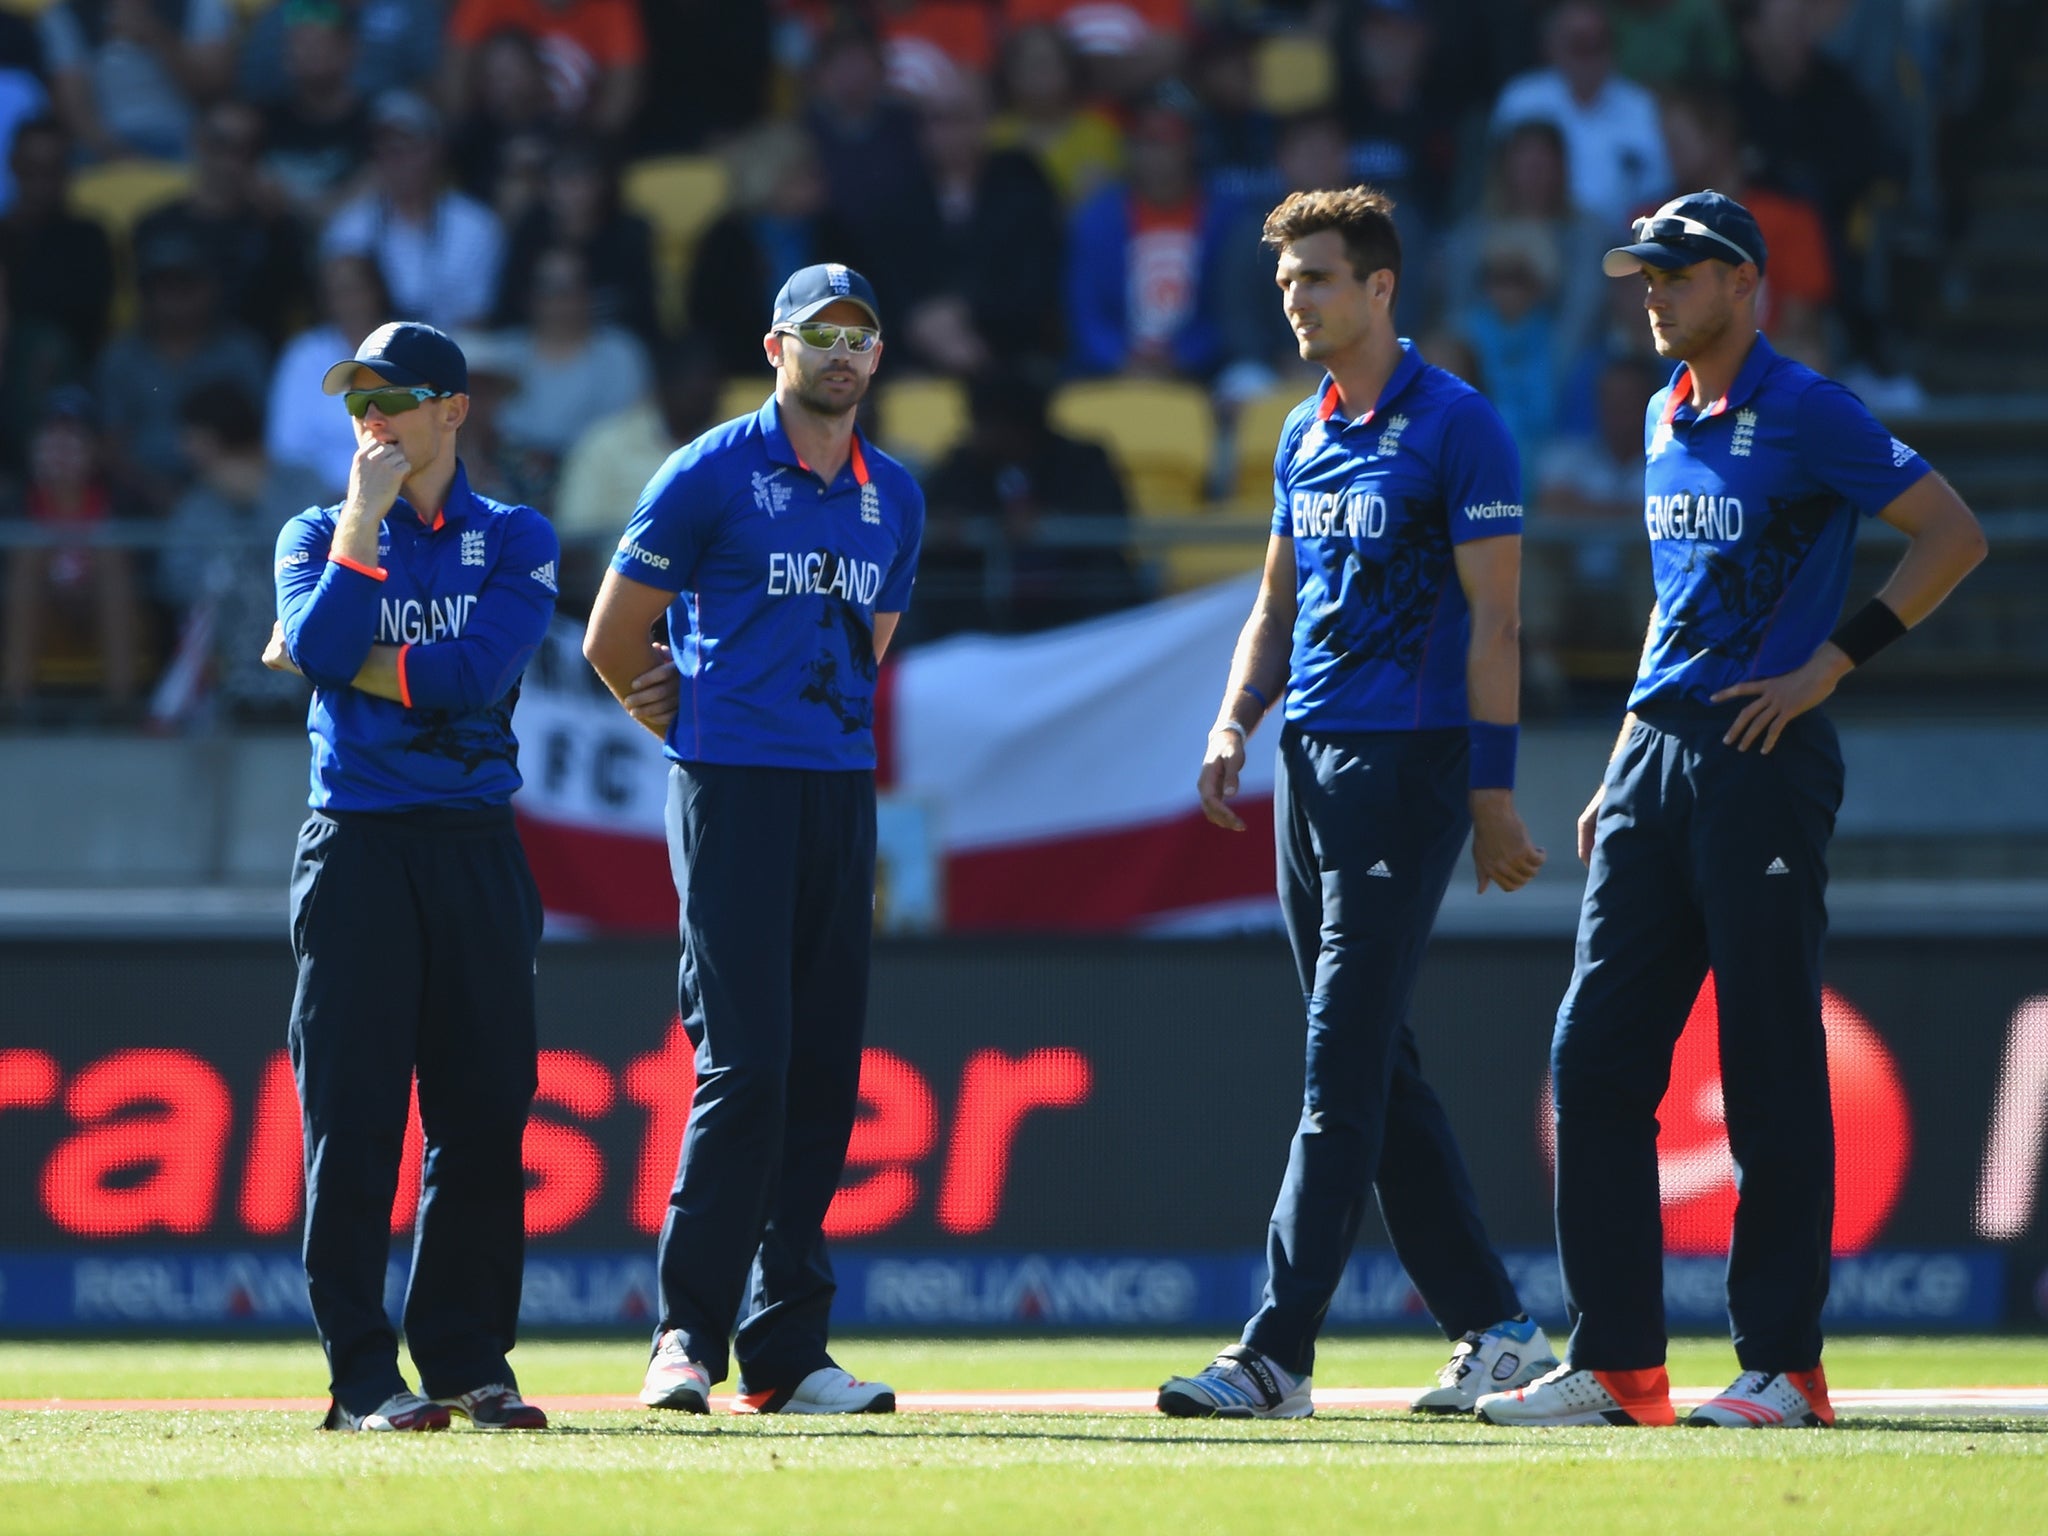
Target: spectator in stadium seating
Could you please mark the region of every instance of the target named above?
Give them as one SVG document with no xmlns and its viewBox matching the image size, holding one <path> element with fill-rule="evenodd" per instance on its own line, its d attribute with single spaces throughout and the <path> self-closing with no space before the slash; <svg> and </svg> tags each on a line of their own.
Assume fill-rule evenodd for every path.
<svg viewBox="0 0 2048 1536">
<path fill-rule="evenodd" d="M 1595 432 L 1556 437 L 1531 466 L 1533 491 L 1545 518 L 1570 518 L 1634 526 L 1642 507 L 1645 408 L 1651 395 L 1666 382 L 1663 373 L 1640 354 L 1621 354 L 1607 359 L 1597 378 L 1597 419 Z"/>
<path fill-rule="evenodd" d="M 499 326 L 529 323 L 533 273 L 543 252 L 565 245 L 579 252 L 585 263 L 594 318 L 599 324 L 617 326 L 646 341 L 657 334 L 653 232 L 645 219 L 621 208 L 614 164 L 596 141 L 571 141 L 552 154 L 541 200 L 511 229 L 496 315 Z"/>
<path fill-rule="evenodd" d="M 1419 0 L 1359 0 L 1356 21 L 1339 59 L 1340 97 L 1352 146 L 1352 179 L 1377 187 L 1393 199 L 1404 252 L 1404 289 L 1410 277 L 1426 275 L 1430 264 L 1424 240 L 1444 221 L 1456 183 L 1459 117 L 1455 95 L 1436 64 L 1436 30 Z"/>
<path fill-rule="evenodd" d="M 858 237 L 864 254 L 860 268 L 873 284 L 884 311 L 906 314 L 924 256 L 917 233 L 930 206 L 931 190 L 922 155 L 917 115 L 908 106 L 887 99 L 883 57 L 876 36 L 862 24 L 842 21 L 823 38 L 806 79 L 805 122 L 816 142 L 829 204 Z"/>
<path fill-rule="evenodd" d="M 318 387 L 335 358 L 354 354 L 364 339 L 391 313 L 390 296 L 377 262 L 369 256 L 346 254 L 325 258 L 319 269 L 321 322 L 289 340 L 271 376 L 266 431 L 267 454 L 274 462 L 308 468 L 321 481 L 330 502 L 345 493 L 357 445 L 350 418 Z"/>
<path fill-rule="evenodd" d="M 1559 375 L 1579 360 L 1598 333 L 1610 285 L 1599 273 L 1599 258 L 1613 242 L 1613 229 L 1572 204 L 1566 142 L 1561 130 L 1552 122 L 1534 118 L 1507 130 L 1493 142 L 1481 204 L 1452 232 L 1443 249 L 1443 282 L 1448 312 L 1460 315 L 1481 299 L 1483 261 L 1490 229 L 1501 220 L 1512 221 L 1532 233 L 1539 227 L 1552 255 L 1550 264 L 1558 274 L 1553 338 Z"/>
<path fill-rule="evenodd" d="M 1554 430 L 1556 397 L 1564 372 L 1556 343 L 1559 255 L 1550 230 L 1538 221 L 1502 218 L 1486 227 L 1479 257 L 1479 279 L 1474 299 L 1455 313 L 1455 323 L 1475 351 L 1490 400 L 1509 429 L 1522 464 L 1533 464 Z"/>
<path fill-rule="evenodd" d="M 184 455 L 193 468 L 193 480 L 171 509 L 168 526 L 172 539 L 157 562 L 157 594 L 170 609 L 188 615 L 184 644 L 197 644 L 203 636 L 216 697 L 237 717 L 270 719 L 303 718 L 308 692 L 303 678 L 264 667 L 261 658 L 277 614 L 272 557 L 278 532 L 292 516 L 332 500 L 320 478 L 301 465 L 271 463 L 265 452 L 265 428 L 260 405 L 244 383 L 224 383 L 188 395 L 179 410 Z"/>
<path fill-rule="evenodd" d="M 1417 349 L 1426 360 L 1483 393 L 1487 393 L 1487 384 L 1479 356 L 1470 339 L 1454 325 L 1446 325 L 1427 333 L 1418 343 Z"/>
<path fill-rule="evenodd" d="M 1191 27 L 1189 0 L 1001 0 L 1005 26 L 1013 31 L 1032 25 L 1055 25 L 1080 55 L 1088 61 L 1097 91 L 1112 99 L 1133 101 L 1177 75 L 1185 55 Z"/>
<path fill-rule="evenodd" d="M 372 109 L 373 187 L 338 211 L 322 237 L 322 255 L 353 253 L 374 255 L 384 273 L 398 312 L 443 327 L 474 322 L 490 311 L 502 262 L 503 232 L 492 211 L 445 184 L 441 124 L 433 108 L 417 96 L 396 91 L 378 99 Z"/>
<path fill-rule="evenodd" d="M 933 368 L 960 377 L 980 371 L 994 356 L 1057 358 L 1062 347 L 1060 293 L 1062 211 L 1056 194 L 1033 158 L 1020 150 L 989 150 L 987 89 L 978 78 L 957 73 L 934 90 L 924 103 L 923 142 L 933 193 L 914 301 L 904 328 L 911 353 Z"/>
<path fill-rule="evenodd" d="M 1847 70 L 1817 50 L 1813 29 L 1814 18 L 1805 0 L 1741 0 L 1735 9 L 1744 62 L 1734 93 L 1746 141 L 1757 150 L 1756 181 L 1814 201 L 1840 250 L 1853 215 L 1881 180 L 1899 170 L 1898 147 L 1884 120 Z"/>
<path fill-rule="evenodd" d="M 1000 75 L 1003 110 L 991 127 L 993 145 L 1025 149 L 1034 155 L 1070 208 L 1079 203 L 1122 170 L 1123 158 L 1122 133 L 1113 117 L 1082 99 L 1080 68 L 1069 43 L 1054 27 L 1032 26 L 1011 34 L 1003 50 Z"/>
<path fill-rule="evenodd" d="M 1031 370 L 1006 363 L 978 375 L 970 384 L 972 431 L 926 479 L 927 518 L 915 633 L 925 640 L 967 628 L 1029 633 L 1116 610 L 1137 601 L 1137 583 L 1120 541 L 1089 547 L 1061 547 L 1038 542 L 1037 526 L 1041 516 L 1088 517 L 1112 540 L 1120 535 L 1127 520 L 1127 498 L 1113 462 L 1100 445 L 1063 436 L 1047 420 L 1048 393 Z M 1000 581 L 990 588 L 991 546 L 965 536 L 976 526 L 988 532 L 1001 552 Z"/>
<path fill-rule="evenodd" d="M 1721 84 L 1733 74 L 1737 60 L 1734 41 L 1723 0 L 1612 0 L 1607 9 L 1613 36 L 1615 64 L 1619 74 L 1657 91 L 1680 85 Z"/>
<path fill-rule="evenodd" d="M 646 393 L 652 381 L 645 347 L 638 337 L 615 323 L 602 322 L 596 317 L 587 259 L 577 247 L 562 245 L 541 252 L 532 263 L 527 326 L 505 334 L 521 385 L 505 406 L 498 427 L 509 442 L 559 458 L 593 423 L 628 407 Z"/>
<path fill-rule="evenodd" d="M 1599 0 L 1560 0 L 1547 19 L 1543 38 L 1548 67 L 1519 76 L 1506 85 L 1492 115 L 1496 133 L 1532 118 L 1553 122 L 1561 129 L 1567 144 L 1573 202 L 1587 213 L 1617 226 L 1634 207 L 1666 186 L 1670 172 L 1654 98 L 1646 89 L 1614 74 L 1612 30 Z"/>
<path fill-rule="evenodd" d="M 106 233 L 97 221 L 74 214 L 69 207 L 70 147 L 68 135 L 56 118 L 46 117 L 27 122 L 16 133 L 9 161 L 17 189 L 13 205 L 0 220 L 0 263 L 4 263 L 8 281 L 8 307 L 13 314 L 36 316 L 60 328 L 81 360 L 94 357 L 105 339 L 114 287 L 112 253 Z"/>
<path fill-rule="evenodd" d="M 262 337 L 267 347 L 276 348 L 304 313 L 310 297 L 301 227 L 283 208 L 275 186 L 258 173 L 264 127 L 255 107 L 236 101 L 223 101 L 205 112 L 194 134 L 193 181 L 189 194 L 149 213 L 136 225 L 135 242 L 142 246 L 169 235 L 183 236 L 199 247 L 220 284 L 229 314 Z"/>
<path fill-rule="evenodd" d="M 196 108 L 223 96 L 233 77 L 236 16 L 230 0 L 61 0 L 41 13 L 42 41 L 57 107 L 82 149 L 98 159 L 137 156 L 175 160 L 185 157 Z"/>
<path fill-rule="evenodd" d="M 538 44 L 530 33 L 504 28 L 479 43 L 470 69 L 473 84 L 463 116 L 455 121 L 450 141 L 450 163 L 457 186 L 479 201 L 495 204 L 508 153 L 514 147 L 549 142 L 559 129 Z"/>
<path fill-rule="evenodd" d="M 49 94 L 43 80 L 44 68 L 39 32 L 31 20 L 11 12 L 0 12 L 0 216 L 13 204 L 14 188 L 9 160 L 14 136 L 20 125 L 45 115 L 51 110 Z"/>
<path fill-rule="evenodd" d="M 477 90 L 476 57 L 479 44 L 500 30 L 519 30 L 533 37 L 547 66 L 547 81 L 556 117 L 562 124 L 612 138 L 622 136 L 638 111 L 647 81 L 648 48 L 638 0 L 456 0 L 448 24 L 444 90 L 447 107 L 458 120 L 466 114 Z"/>
<path fill-rule="evenodd" d="M 279 66 L 291 89 L 265 107 L 265 168 L 308 219 L 324 220 L 353 189 L 367 162 L 372 134 L 369 105 L 354 81 L 355 62 L 360 51 L 353 12 L 336 0 L 281 0 L 273 9 L 282 19 Z"/>
<path fill-rule="evenodd" d="M 124 710 L 135 698 L 142 621 L 133 554 L 126 549 L 88 546 L 84 540 L 94 526 L 116 514 L 115 493 L 101 472 L 92 399 L 82 388 L 55 391 L 31 440 L 23 513 L 53 539 L 49 546 L 16 548 L 7 554 L 0 650 L 0 702 L 17 711 L 29 704 L 47 662 L 58 659 L 88 662 L 107 707 Z"/>
<path fill-rule="evenodd" d="M 83 362 L 62 329 L 36 313 L 16 313 L 10 309 L 5 268 L 0 265 L 0 485 L 16 482 L 25 465 L 27 444 L 54 390 L 81 382 Z"/>
<path fill-rule="evenodd" d="M 921 105 L 937 91 L 950 89 L 959 76 L 987 77 L 995 62 L 998 19 L 993 6 L 958 0 L 877 0 L 871 16 L 883 43 L 888 81 L 893 93 Z"/>
<path fill-rule="evenodd" d="M 1736 107 L 1724 92 L 1680 89 L 1665 96 L 1661 113 L 1674 167 L 1668 196 L 1710 187 L 1745 205 L 1756 221 L 1769 251 L 1769 270 L 1758 301 L 1758 324 L 1779 351 L 1820 371 L 1828 366 L 1828 347 L 1825 320 L 1835 295 L 1834 268 L 1825 224 L 1817 208 L 1806 199 L 1760 186 L 1750 186 L 1744 167 Z M 1637 209 L 1639 215 L 1653 212 L 1653 204 Z"/>
<path fill-rule="evenodd" d="M 716 423 L 722 376 L 715 350 L 701 337 L 688 335 L 655 349 L 656 388 L 625 409 L 595 423 L 579 437 L 563 461 L 551 518 L 563 543 L 562 601 L 584 607 L 595 594 L 620 532 L 645 485 L 672 453 Z"/>
<path fill-rule="evenodd" d="M 236 95 L 266 105 L 291 95 L 292 87 L 286 71 L 287 31 L 300 16 L 332 4 L 341 9 L 355 41 L 349 78 L 355 97 L 368 102 L 393 89 L 424 89 L 436 79 L 441 61 L 442 36 L 446 21 L 444 0 L 316 0 L 298 7 L 285 0 L 273 0 L 249 9 L 236 77 Z"/>
<path fill-rule="evenodd" d="M 1274 197 L 1274 164 L 1281 124 L 1262 104 L 1258 95 L 1256 34 L 1244 25 L 1226 19 L 1204 29 L 1195 43 L 1188 70 L 1199 109 L 1196 115 L 1197 161 L 1203 166 L 1209 185 L 1240 201 L 1270 205 Z"/>
<path fill-rule="evenodd" d="M 1102 188 L 1073 214 L 1067 255 L 1067 307 L 1071 369 L 1081 375 L 1129 374 L 1207 378 L 1221 361 L 1219 255 L 1238 220 L 1234 203 L 1202 193 L 1193 158 L 1191 126 L 1186 116 L 1165 104 L 1146 107 L 1133 124 L 1128 144 L 1129 168 L 1125 181 Z"/>
<path fill-rule="evenodd" d="M 790 123 L 771 123 L 735 143 L 731 157 L 732 205 L 703 233 L 691 269 L 685 310 L 690 328 L 710 342 L 724 372 L 735 377 L 757 376 L 764 367 L 759 316 L 770 309 L 787 273 L 830 260 L 864 271 L 869 268 L 860 236 L 830 205 L 816 145 L 802 129 Z"/>
<path fill-rule="evenodd" d="M 136 261 L 140 306 L 137 326 L 112 340 L 99 356 L 95 392 L 101 406 L 109 474 L 122 489 L 153 514 L 166 511 L 189 477 L 191 467 L 184 457 L 179 412 L 189 394 L 224 383 L 246 383 L 267 377 L 268 361 L 262 342 L 244 326 L 222 318 L 222 287 L 205 248 L 187 231 L 167 230 L 137 245 Z"/>
<path fill-rule="evenodd" d="M 732 3 L 728 0 L 665 0 L 644 10 L 650 57 L 661 60 L 661 88 L 647 92 L 630 139 L 637 153 L 700 152 L 758 124 L 767 112 L 777 17 L 774 6 Z"/>
</svg>

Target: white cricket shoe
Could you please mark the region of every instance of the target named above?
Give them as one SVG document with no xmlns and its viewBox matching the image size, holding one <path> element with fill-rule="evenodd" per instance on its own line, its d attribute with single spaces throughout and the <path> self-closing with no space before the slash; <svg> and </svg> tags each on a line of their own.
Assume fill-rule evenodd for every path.
<svg viewBox="0 0 2048 1536">
<path fill-rule="evenodd" d="M 827 1366 L 811 1372 L 793 1387 L 740 1392 L 731 1404 L 735 1413 L 830 1414 L 883 1414 L 896 1412 L 896 1399 L 892 1388 L 883 1383 L 862 1381 L 837 1366 Z"/>
<path fill-rule="evenodd" d="M 1597 1371 L 1575 1367 L 1566 1362 L 1521 1389 L 1481 1395 L 1474 1408 L 1480 1422 L 1510 1426 L 1635 1425 L 1668 1427 L 1676 1423 L 1665 1366 L 1631 1371 Z"/>
<path fill-rule="evenodd" d="M 647 1368 L 638 1400 L 648 1407 L 702 1414 L 708 1412 L 711 1381 L 706 1367 L 688 1356 L 681 1330 L 669 1330 L 663 1334 Z"/>
<path fill-rule="evenodd" d="M 1835 1420 L 1822 1367 L 1817 1366 L 1812 1371 L 1773 1373 L 1746 1370 L 1720 1395 L 1696 1408 L 1685 1421 L 1687 1427 L 1776 1428 L 1833 1427 Z"/>
<path fill-rule="evenodd" d="M 1156 1406 L 1168 1416 L 1258 1419 L 1300 1419 L 1314 1415 L 1310 1376 L 1295 1377 L 1254 1348 L 1238 1343 L 1220 1352 L 1209 1367 L 1191 1377 L 1171 1377 L 1160 1389 Z"/>
<path fill-rule="evenodd" d="M 352 1432 L 420 1432 L 446 1430 L 451 1422 L 450 1409 L 409 1390 L 402 1390 L 367 1414 L 356 1415 L 341 1406 L 338 1401 L 332 1402 L 323 1429 Z"/>
<path fill-rule="evenodd" d="M 1454 1347 L 1450 1359 L 1438 1373 L 1437 1385 L 1413 1399 L 1412 1412 L 1453 1414 L 1471 1412 L 1481 1395 L 1511 1391 L 1530 1383 L 1555 1368 L 1558 1363 L 1543 1330 L 1532 1319 L 1503 1321 L 1484 1331 L 1465 1334 Z"/>
</svg>

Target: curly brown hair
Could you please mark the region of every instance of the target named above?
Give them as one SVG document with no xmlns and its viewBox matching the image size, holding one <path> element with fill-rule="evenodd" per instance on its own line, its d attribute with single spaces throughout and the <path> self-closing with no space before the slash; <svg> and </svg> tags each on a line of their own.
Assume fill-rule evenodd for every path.
<svg viewBox="0 0 2048 1536">
<path fill-rule="evenodd" d="M 1290 194 L 1265 218 L 1262 234 L 1263 244 L 1277 251 L 1291 243 L 1328 230 L 1336 230 L 1342 237 L 1356 277 L 1363 279 L 1378 270 L 1391 270 L 1398 280 L 1401 269 L 1401 245 L 1392 217 L 1394 202 L 1382 190 L 1361 185 L 1339 190 L 1298 191 Z"/>
</svg>

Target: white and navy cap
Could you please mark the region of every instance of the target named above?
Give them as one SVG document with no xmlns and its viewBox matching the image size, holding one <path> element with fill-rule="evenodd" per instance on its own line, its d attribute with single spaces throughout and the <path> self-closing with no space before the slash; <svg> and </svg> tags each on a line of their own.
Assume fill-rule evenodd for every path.
<svg viewBox="0 0 2048 1536">
<path fill-rule="evenodd" d="M 1764 272 L 1768 255 L 1760 228 L 1746 207 L 1719 192 L 1707 190 L 1672 199 L 1649 216 L 1634 221 L 1635 243 L 1609 250 L 1603 258 L 1603 272 L 1612 277 L 1630 276 L 1649 266 L 1671 271 L 1711 259 L 1737 265 L 1748 261 Z"/>
<path fill-rule="evenodd" d="M 771 330 L 803 323 L 836 302 L 851 301 L 865 309 L 876 328 L 880 330 L 879 308 L 872 285 L 857 271 L 838 263 L 820 263 L 800 269 L 789 277 L 775 297 Z"/>
</svg>

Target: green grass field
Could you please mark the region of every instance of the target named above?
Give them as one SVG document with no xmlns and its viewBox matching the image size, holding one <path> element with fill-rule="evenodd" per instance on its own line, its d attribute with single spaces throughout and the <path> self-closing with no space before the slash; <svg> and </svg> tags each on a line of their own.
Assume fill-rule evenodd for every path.
<svg viewBox="0 0 2048 1536">
<path fill-rule="evenodd" d="M 1834 1433 L 1716 1433 L 1627 1430 L 1502 1431 L 1391 1414 L 1331 1413 L 1297 1423 L 1227 1424 L 1126 1415 L 918 1415 L 838 1421 L 675 1417 L 632 1412 L 567 1413 L 545 1437 L 319 1435 L 307 1413 L 0 1413 L 0 1532 L 648 1532 L 1125 1533 L 1183 1530 L 1401 1532 L 1663 1531 L 2025 1533 L 2048 1529 L 2048 1418 L 1850 1418 Z M 310 1345 L 0 1345 L 0 1398 L 314 1396 L 322 1389 L 322 1362 Z M 840 1349 L 849 1366 L 908 1390 L 1143 1387 L 1202 1363 L 1203 1343 L 1184 1340 L 981 1342 L 862 1339 Z M 1863 1340 L 1830 1344 L 1830 1379 L 1837 1389 L 2048 1384 L 2048 1340 Z M 631 1393 L 642 1361 L 636 1344 L 543 1343 L 518 1350 L 522 1384 L 532 1396 Z M 1316 1376 L 1325 1385 L 1420 1384 L 1442 1360 L 1441 1345 L 1408 1340 L 1325 1343 Z M 1736 1370 L 1727 1344 L 1681 1343 L 1672 1354 L 1675 1383 L 1719 1386 Z"/>
</svg>

